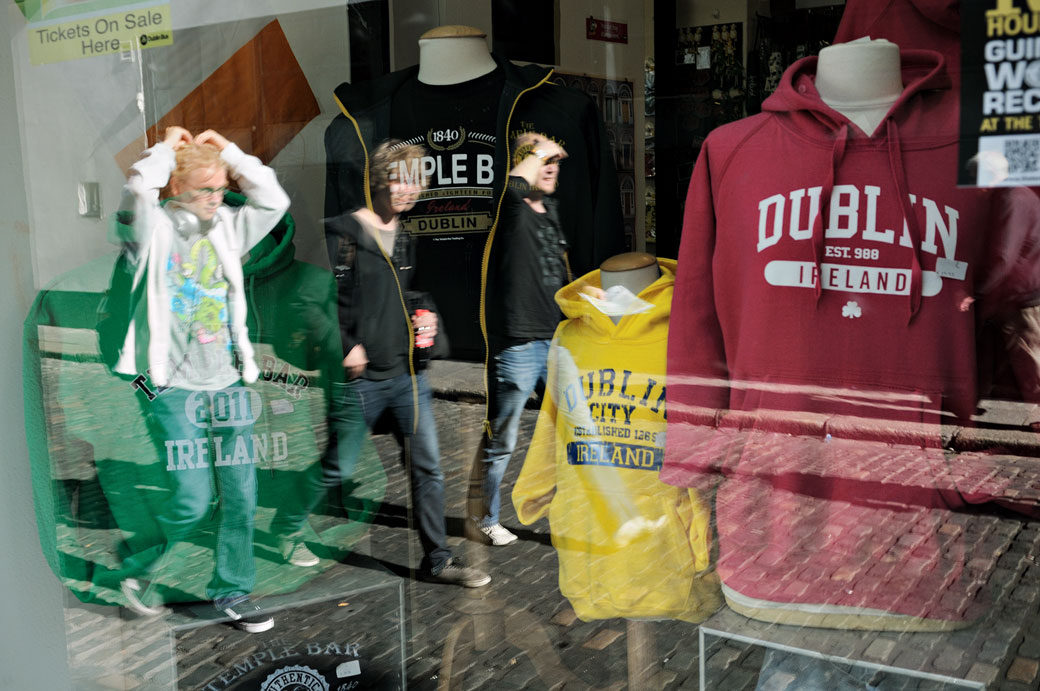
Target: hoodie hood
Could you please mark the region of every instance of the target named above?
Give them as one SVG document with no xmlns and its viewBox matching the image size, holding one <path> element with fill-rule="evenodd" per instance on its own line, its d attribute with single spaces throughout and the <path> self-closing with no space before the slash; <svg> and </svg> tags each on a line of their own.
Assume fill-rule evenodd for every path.
<svg viewBox="0 0 1040 691">
<path fill-rule="evenodd" d="M 914 147 L 929 147 L 957 138 L 956 118 L 944 118 L 951 129 L 937 128 L 936 117 L 944 111 L 939 109 L 941 92 L 951 90 L 951 84 L 942 54 L 929 50 L 905 50 L 900 50 L 901 74 L 904 88 L 901 96 L 891 108 L 882 123 L 893 121 L 897 123 L 905 139 Z M 804 136 L 830 140 L 843 127 L 851 124 L 847 118 L 824 103 L 815 87 L 815 80 L 818 56 L 811 56 L 796 61 L 786 70 L 776 91 L 763 102 L 763 111 L 788 114 Z M 884 127 L 879 127 L 875 137 L 884 134 Z M 814 128 L 812 120 L 818 123 Z"/>
<path fill-rule="evenodd" d="M 933 23 L 953 31 L 960 31 L 960 19 L 959 0 L 910 0 L 911 4 L 926 18 Z"/>
<path fill-rule="evenodd" d="M 294 243 L 295 231 L 295 221 L 287 211 L 273 229 L 257 244 L 253 247 L 243 265 L 243 274 L 246 279 L 269 276 L 283 270 L 293 262 L 295 251 Z M 232 192 L 226 192 L 224 202 L 227 206 L 240 207 L 246 200 L 243 195 Z"/>
<path fill-rule="evenodd" d="M 615 340 L 644 338 L 655 329 L 661 329 L 662 338 L 666 338 L 677 260 L 658 258 L 658 264 L 661 276 L 637 295 L 639 299 L 652 304 L 654 309 L 623 316 L 615 326 L 611 318 L 580 295 L 588 287 L 601 288 L 600 269 L 590 272 L 560 289 L 554 297 L 567 319 L 580 320 L 585 326 L 604 339 Z"/>
<path fill-rule="evenodd" d="M 959 0 L 847 0 L 834 43 L 841 43 L 867 36 L 887 39 L 907 48 L 932 48 L 948 54 L 947 49 L 959 48 L 960 18 Z"/>
<path fill-rule="evenodd" d="M 822 267 L 826 243 L 823 219 L 829 218 L 831 196 L 849 146 L 885 147 L 889 172 L 907 223 L 912 246 L 908 261 L 911 273 L 907 320 L 911 322 L 921 306 L 923 274 L 921 264 L 921 230 L 912 206 L 905 168 L 904 150 L 932 148 L 950 143 L 956 136 L 956 114 L 941 105 L 941 94 L 952 86 L 945 71 L 943 56 L 933 51 L 900 50 L 900 60 L 903 92 L 882 120 L 875 132 L 869 136 L 853 126 L 850 120 L 824 102 L 815 87 L 817 56 L 807 57 L 792 64 L 785 73 L 776 92 L 763 103 L 763 112 L 777 114 L 786 126 L 797 133 L 831 149 L 830 166 L 824 177 L 821 198 L 822 210 L 812 228 L 812 257 L 818 274 Z M 822 295 L 822 285 L 818 280 L 815 287 L 817 303 Z"/>
</svg>

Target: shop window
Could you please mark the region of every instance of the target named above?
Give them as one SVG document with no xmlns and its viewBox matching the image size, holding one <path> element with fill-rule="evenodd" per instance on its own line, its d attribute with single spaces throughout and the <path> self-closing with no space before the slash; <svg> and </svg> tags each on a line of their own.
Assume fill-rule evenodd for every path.
<svg viewBox="0 0 1040 691">
<path fill-rule="evenodd" d="M 609 123 L 618 122 L 617 94 L 613 85 L 608 83 L 604 88 L 604 99 L 603 112 L 604 120 Z"/>
<path fill-rule="evenodd" d="M 618 89 L 619 103 L 620 109 L 619 114 L 620 122 L 627 124 L 633 123 L 633 94 L 630 86 L 626 84 L 622 84 Z"/>
</svg>

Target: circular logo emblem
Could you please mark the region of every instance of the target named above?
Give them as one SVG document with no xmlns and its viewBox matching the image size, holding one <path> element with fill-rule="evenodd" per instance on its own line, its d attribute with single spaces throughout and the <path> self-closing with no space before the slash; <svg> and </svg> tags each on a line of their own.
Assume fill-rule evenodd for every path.
<svg viewBox="0 0 1040 691">
<path fill-rule="evenodd" d="M 281 668 L 270 674 L 260 687 L 260 691 L 330 691 L 330 687 L 321 674 L 315 670 L 306 666 L 294 665 Z"/>
<path fill-rule="evenodd" d="M 148 42 L 148 38 L 146 35 L 142 34 L 139 39 L 141 45 L 143 46 L 147 44 Z"/>
</svg>

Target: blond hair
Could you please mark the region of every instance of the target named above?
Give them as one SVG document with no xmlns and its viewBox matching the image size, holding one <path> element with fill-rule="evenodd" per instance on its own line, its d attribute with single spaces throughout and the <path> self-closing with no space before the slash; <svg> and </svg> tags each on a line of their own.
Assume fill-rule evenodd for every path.
<svg viewBox="0 0 1040 691">
<path fill-rule="evenodd" d="M 176 166 L 171 175 L 171 179 L 183 180 L 192 172 L 199 169 L 222 168 L 226 171 L 227 165 L 216 148 L 206 144 L 186 143 L 176 150 Z"/>
<path fill-rule="evenodd" d="M 371 154 L 370 163 L 370 189 L 373 197 L 388 188 L 396 178 L 390 177 L 397 172 L 392 170 L 402 161 L 419 160 L 426 154 L 426 149 L 422 145 L 406 144 L 399 140 L 391 139 L 380 143 Z M 426 187 L 426 179 L 423 175 L 421 161 L 415 167 L 418 179 L 414 181 L 422 187 Z"/>
</svg>

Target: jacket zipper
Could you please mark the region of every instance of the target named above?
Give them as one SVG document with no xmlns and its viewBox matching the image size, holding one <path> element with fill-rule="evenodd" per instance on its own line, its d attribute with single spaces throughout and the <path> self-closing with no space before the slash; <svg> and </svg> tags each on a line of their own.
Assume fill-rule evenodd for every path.
<svg viewBox="0 0 1040 691">
<path fill-rule="evenodd" d="M 408 311 L 407 306 L 394 262 L 379 243 L 376 243 L 388 265 L 395 282 L 409 334 L 408 364 L 412 390 L 413 408 L 413 422 L 412 431 L 413 435 L 417 433 L 417 429 L 419 413 L 418 388 L 414 366 L 414 348 L 415 334 Z M 397 232 L 406 232 L 400 227 Z"/>
<path fill-rule="evenodd" d="M 495 217 L 484 248 L 481 266 L 481 282 L 479 308 L 479 321 L 485 348 L 485 353 L 483 373 L 483 385 L 485 393 L 485 412 L 483 422 L 483 428 L 488 440 L 492 435 L 491 426 L 489 421 L 490 397 L 488 378 L 488 371 L 490 355 L 490 347 L 486 321 L 486 302 L 487 274 L 491 248 L 496 233 L 499 220 L 501 207 L 505 194 L 505 189 L 512 166 L 512 159 L 513 153 L 510 148 L 509 135 L 511 122 L 516 106 L 523 95 L 545 84 L 554 73 L 554 69 L 550 69 L 548 73 L 537 83 L 520 91 L 515 98 L 510 108 L 505 127 L 506 147 L 506 167 L 504 184 L 496 206 Z"/>
<path fill-rule="evenodd" d="M 374 211 L 369 184 L 369 157 L 366 145 L 359 124 L 336 95 L 334 93 L 334 98 L 345 117 L 353 124 L 364 154 L 363 181 L 363 187 L 365 198 L 367 208 Z"/>
<path fill-rule="evenodd" d="M 417 432 L 418 416 L 419 416 L 418 389 L 413 359 L 414 333 L 399 279 L 392 260 L 381 246 L 378 247 L 389 267 L 394 278 L 402 308 L 410 336 L 409 342 L 408 363 L 412 389 L 413 409 L 413 435 Z M 364 153 L 363 184 L 366 205 L 368 209 L 374 212 L 370 188 L 369 156 L 359 124 L 340 100 L 337 95 L 333 96 L 345 117 L 353 124 L 360 144 Z"/>
</svg>

